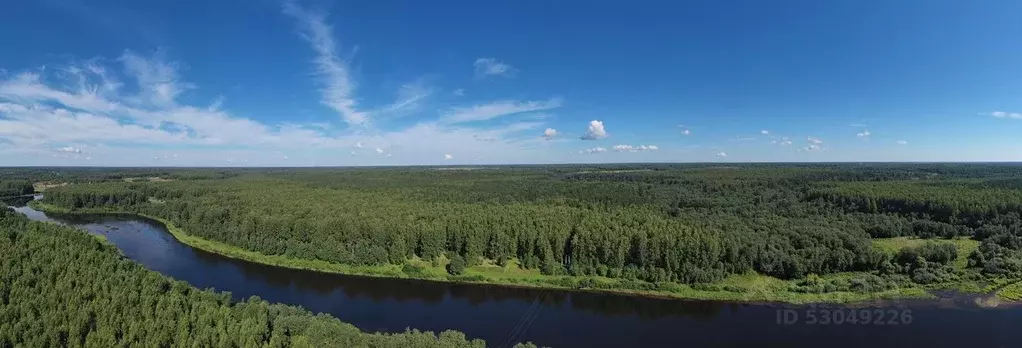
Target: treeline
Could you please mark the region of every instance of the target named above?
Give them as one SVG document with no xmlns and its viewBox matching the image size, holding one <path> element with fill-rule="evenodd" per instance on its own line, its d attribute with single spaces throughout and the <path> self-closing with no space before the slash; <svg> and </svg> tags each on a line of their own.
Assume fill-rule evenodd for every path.
<svg viewBox="0 0 1022 348">
<path fill-rule="evenodd" d="M 92 167 L 15 167 L 11 168 L 0 168 L 0 182 L 8 180 L 59 183 L 92 183 L 112 181 L 122 181 L 135 178 L 158 178 L 175 180 L 221 179 L 238 175 L 253 170 L 249 169 L 175 168 L 114 168 Z"/>
<path fill-rule="evenodd" d="M 165 217 L 192 234 L 266 254 L 355 265 L 401 264 L 410 257 L 462 259 L 468 267 L 488 258 L 502 264 L 516 258 L 522 266 L 549 274 L 594 275 L 655 282 L 707 283 L 750 270 L 785 279 L 800 279 L 810 275 L 864 270 L 887 276 L 886 280 L 832 285 L 836 288 L 884 289 L 904 279 L 934 281 L 953 278 L 948 265 L 940 262 L 904 263 L 873 248 L 870 238 L 917 236 L 927 238 L 971 237 L 984 241 L 980 251 L 970 256 L 971 265 L 989 275 L 1009 275 L 1022 271 L 1019 210 L 1022 206 L 1022 191 L 1011 189 L 1020 166 L 996 164 L 742 165 L 652 165 L 512 166 L 457 168 L 275 169 L 242 171 L 226 179 L 74 185 L 48 191 L 44 201 L 71 208 L 111 208 Z M 826 287 L 808 284 L 806 290 Z"/>
<path fill-rule="evenodd" d="M 31 182 L 23 180 L 0 180 L 0 197 L 5 197 L 25 195 L 31 194 L 35 192 L 34 187 Z"/>
<path fill-rule="evenodd" d="M 229 294 L 196 289 L 183 282 L 172 280 L 121 257 L 115 247 L 81 231 L 54 224 L 32 222 L 7 208 L 0 211 L 0 347 L 42 346 L 79 347 L 126 347 L 130 346 L 179 347 L 484 347 L 484 341 L 467 339 L 460 332 L 446 331 L 436 335 L 429 332 L 409 331 L 397 334 L 369 334 L 327 315 L 316 315 L 300 308 L 268 303 L 256 298 L 232 304 Z"/>
<path fill-rule="evenodd" d="M 750 270 L 786 279 L 839 272 L 879 270 L 889 258 L 873 248 L 858 218 L 804 200 L 805 182 L 791 180 L 796 169 L 760 169 L 747 175 L 729 168 L 592 172 L 568 175 L 560 167 L 552 169 L 404 170 L 359 170 L 267 172 L 223 180 L 156 183 L 112 183 L 74 186 L 47 191 L 46 202 L 72 208 L 115 207 L 167 218 L 191 234 L 267 254 L 356 265 L 400 264 L 413 255 L 427 260 L 460 255 L 470 267 L 484 258 L 503 263 L 516 258 L 522 266 L 549 274 L 595 275 L 658 282 L 707 283 Z"/>
<path fill-rule="evenodd" d="M 845 211 L 868 213 L 864 220 L 871 221 L 866 231 L 875 237 L 914 235 L 922 237 L 940 237 L 967 236 L 981 241 L 979 249 L 969 255 L 969 266 L 979 268 L 986 275 L 1019 277 L 1022 273 L 1022 195 L 1022 190 L 1013 188 L 1017 178 L 996 178 L 982 181 L 948 181 L 932 183 L 908 182 L 861 183 L 840 183 L 824 189 L 815 190 L 809 194 L 809 198 L 821 202 L 825 202 Z M 906 216 L 909 220 L 897 218 Z"/>
</svg>

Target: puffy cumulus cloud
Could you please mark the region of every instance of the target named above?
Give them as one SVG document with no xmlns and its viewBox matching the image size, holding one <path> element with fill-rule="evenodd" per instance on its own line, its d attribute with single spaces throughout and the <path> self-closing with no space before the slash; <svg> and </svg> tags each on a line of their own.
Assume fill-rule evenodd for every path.
<svg viewBox="0 0 1022 348">
<path fill-rule="evenodd" d="M 502 62 L 501 62 L 494 58 L 478 58 L 473 64 L 476 77 L 497 76 L 512 76 L 517 70 L 511 66 Z"/>
<path fill-rule="evenodd" d="M 585 153 L 591 153 L 589 154 L 596 153 L 602 153 L 607 151 L 608 150 L 602 147 L 593 147 L 595 148 L 591 148 L 584 150 L 580 151 L 580 153 L 584 152 Z"/>
<path fill-rule="evenodd" d="M 580 139 L 585 140 L 596 140 L 605 139 L 608 135 L 603 122 L 598 120 L 591 120 L 586 132 Z"/>
<path fill-rule="evenodd" d="M 895 143 L 899 145 L 906 145 L 909 143 L 905 140 L 897 140 Z"/>
<path fill-rule="evenodd" d="M 988 114 L 990 115 L 997 118 L 1020 119 L 1022 119 L 1022 113 L 1015 112 L 995 111 Z"/>
<path fill-rule="evenodd" d="M 856 134 L 857 137 L 862 138 L 869 138 L 871 135 L 872 134 L 868 131 L 870 130 L 863 130 L 863 131 Z"/>
<path fill-rule="evenodd" d="M 691 133 L 690 129 L 689 129 L 683 125 L 679 125 L 677 126 L 680 130 L 680 133 L 683 135 L 690 135 Z"/>
<path fill-rule="evenodd" d="M 760 133 L 762 135 L 768 135 L 771 133 L 767 130 L 761 130 Z"/>
<path fill-rule="evenodd" d="M 542 137 L 548 140 L 553 138 L 557 135 L 557 131 L 555 129 L 551 128 L 547 128 L 543 133 Z"/>
<path fill-rule="evenodd" d="M 613 150 L 617 152 L 636 152 L 655 151 L 660 149 L 655 145 L 641 145 L 637 146 L 627 145 L 617 145 L 612 147 Z"/>
<path fill-rule="evenodd" d="M 382 149 L 378 147 L 375 149 L 376 153 L 381 154 L 383 154 L 385 151 Z"/>
<path fill-rule="evenodd" d="M 822 144 L 823 142 L 821 139 L 813 137 L 808 137 L 807 140 L 808 143 L 818 145 Z"/>
<path fill-rule="evenodd" d="M 453 156 L 450 154 L 445 154 L 444 156 L 444 160 L 449 160 L 453 159 Z"/>
<path fill-rule="evenodd" d="M 361 141 L 357 141 L 359 142 L 356 142 L 355 147 L 356 148 L 360 149 L 364 147 L 364 146 Z"/>
<path fill-rule="evenodd" d="M 725 152 L 723 151 L 719 151 L 716 153 L 716 157 L 721 158 L 725 158 L 729 155 Z"/>
</svg>

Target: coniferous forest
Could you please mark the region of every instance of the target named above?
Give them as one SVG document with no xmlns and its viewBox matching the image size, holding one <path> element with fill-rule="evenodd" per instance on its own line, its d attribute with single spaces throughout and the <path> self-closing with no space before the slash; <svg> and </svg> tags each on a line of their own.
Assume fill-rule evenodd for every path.
<svg viewBox="0 0 1022 348">
<path fill-rule="evenodd" d="M 629 164 L 597 165 L 375 168 L 169 169 L 24 168 L 3 170 L 0 180 L 48 185 L 36 208 L 77 212 L 131 212 L 164 220 L 201 248 L 258 262 L 338 272 L 414 278 L 646 292 L 698 298 L 778 300 L 796 302 L 861 300 L 875 297 L 922 296 L 929 290 L 946 288 L 979 292 L 1016 289 L 1022 274 L 1022 166 L 1015 164 L 778 164 L 706 165 Z M 432 344 L 468 344 L 461 335 L 410 333 L 389 336 L 366 334 L 333 319 L 257 299 L 232 304 L 224 295 L 189 288 L 117 257 L 116 250 L 74 230 L 24 221 L 6 215 L 3 288 L 4 342 L 86 342 L 90 339 L 122 342 L 147 336 L 173 341 L 203 329 L 202 343 L 238 339 L 238 344 L 313 341 L 326 336 L 377 346 L 418 340 Z M 94 312 L 54 314 L 43 309 L 61 303 L 96 304 Z M 28 310 L 11 304 L 15 294 L 41 304 Z M 122 316 L 146 318 L 137 322 L 117 323 Z M 73 287 L 92 289 L 79 294 L 59 290 Z M 152 306 L 179 312 L 167 317 Z"/>
<path fill-rule="evenodd" d="M 727 281 L 734 276 L 752 274 L 785 281 L 783 291 L 794 293 L 878 293 L 945 284 L 1000 284 L 1014 280 L 1022 269 L 1022 219 L 1022 179 L 1015 164 L 849 164 L 641 165 L 273 169 L 180 169 L 148 170 L 143 177 L 127 177 L 130 173 L 86 171 L 80 183 L 49 189 L 43 202 L 68 209 L 130 211 L 166 219 L 190 235 L 269 256 L 360 267 L 393 266 L 380 274 L 430 278 L 436 265 L 452 280 L 487 281 L 486 266 L 532 271 L 543 283 L 573 287 L 742 292 L 741 285 Z"/>
<path fill-rule="evenodd" d="M 53 224 L 32 222 L 12 211 L 4 209 L 0 211 L 0 347 L 127 347 L 131 346 L 162 347 L 484 347 L 481 340 L 468 341 L 462 333 L 446 331 L 438 335 L 413 330 L 398 334 L 369 334 L 327 315 L 317 315 L 296 307 L 268 303 L 257 298 L 232 303 L 229 294 L 196 289 L 183 282 L 169 279 L 120 256 L 115 247 L 82 231 Z"/>
</svg>

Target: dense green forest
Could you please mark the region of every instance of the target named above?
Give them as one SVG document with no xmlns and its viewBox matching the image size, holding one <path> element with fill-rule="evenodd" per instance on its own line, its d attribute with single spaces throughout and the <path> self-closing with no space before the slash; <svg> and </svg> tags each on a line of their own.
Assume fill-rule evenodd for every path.
<svg viewBox="0 0 1022 348">
<path fill-rule="evenodd" d="M 468 341 L 460 332 L 446 331 L 437 335 L 427 332 L 409 331 L 397 334 L 369 334 L 327 315 L 316 315 L 296 307 L 268 303 L 257 298 L 231 303 L 229 294 L 196 289 L 183 282 L 170 279 L 122 257 L 114 246 L 84 232 L 55 224 L 32 222 L 7 208 L 0 211 L 0 347 L 126 347 L 130 346 L 173 347 L 484 347 L 484 342 L 477 340 Z"/>
<path fill-rule="evenodd" d="M 264 254 L 358 266 L 403 265 L 406 274 L 420 272 L 409 259 L 444 264 L 453 275 L 480 263 L 511 266 L 553 276 L 565 275 L 622 280 L 628 287 L 646 289 L 681 283 L 705 290 L 733 275 L 755 273 L 791 281 L 789 291 L 812 293 L 846 291 L 867 293 L 920 285 L 1018 278 L 1022 267 L 1022 225 L 1018 215 L 1022 194 L 1020 166 L 1013 164 L 834 164 L 652 165 L 271 169 L 227 169 L 213 178 L 179 175 L 169 169 L 158 174 L 171 180 L 126 182 L 108 179 L 47 190 L 45 202 L 66 208 L 127 210 L 167 219 L 191 235 Z M 876 246 L 881 237 L 927 238 L 931 243 L 906 245 L 892 254 Z M 982 242 L 977 250 L 958 250 L 963 238 Z M 852 278 L 829 279 L 817 276 L 855 272 Z M 958 268 L 953 261 L 969 256 Z"/>
<path fill-rule="evenodd" d="M 18 196 L 31 194 L 35 192 L 32 182 L 25 180 L 0 180 L 0 197 Z"/>
</svg>

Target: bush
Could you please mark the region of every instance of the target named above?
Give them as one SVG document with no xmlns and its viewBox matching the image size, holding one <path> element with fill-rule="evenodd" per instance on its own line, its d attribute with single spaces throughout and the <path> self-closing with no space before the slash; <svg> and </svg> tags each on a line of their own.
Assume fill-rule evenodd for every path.
<svg viewBox="0 0 1022 348">
<path fill-rule="evenodd" d="M 540 270 L 542 275 L 559 275 L 564 273 L 564 269 L 559 263 L 549 260 L 543 263 Z"/>
<path fill-rule="evenodd" d="M 957 258 L 958 254 L 956 245 L 952 243 L 947 243 L 927 242 L 919 247 L 906 247 L 901 249 L 895 257 L 895 261 L 902 266 L 911 265 L 915 266 L 917 263 L 917 259 L 921 258 L 926 261 L 942 264 L 947 264 L 952 262 Z"/>
<path fill-rule="evenodd" d="M 459 255 L 455 255 L 446 266 L 447 272 L 452 275 L 462 275 L 466 267 L 466 263 L 464 259 Z"/>
<path fill-rule="evenodd" d="M 402 272 L 408 275 L 414 276 L 423 275 L 425 272 L 425 268 L 419 265 L 407 264 L 406 262 L 402 268 Z"/>
</svg>

